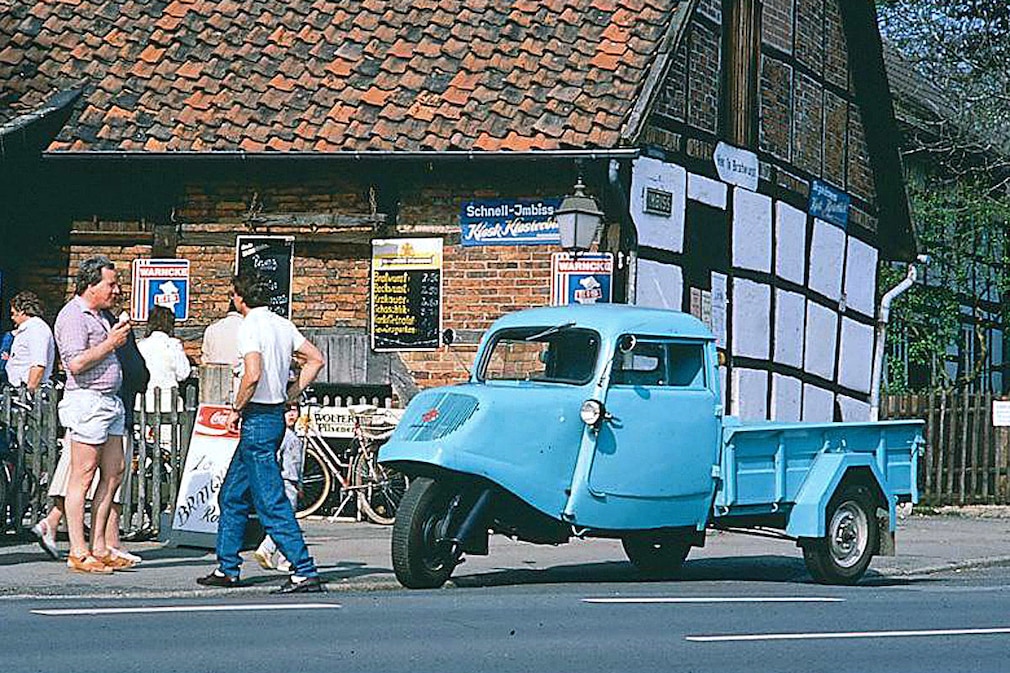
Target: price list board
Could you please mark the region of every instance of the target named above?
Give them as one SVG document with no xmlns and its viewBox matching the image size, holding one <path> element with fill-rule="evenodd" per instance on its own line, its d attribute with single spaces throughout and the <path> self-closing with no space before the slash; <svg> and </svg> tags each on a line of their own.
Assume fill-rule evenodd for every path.
<svg viewBox="0 0 1010 673">
<path fill-rule="evenodd" d="M 236 240 L 236 272 L 240 274 L 247 270 L 255 271 L 266 279 L 270 289 L 269 306 L 270 310 L 283 317 L 290 319 L 291 313 L 291 293 L 293 268 L 294 236 L 238 236 Z"/>
<path fill-rule="evenodd" d="M 412 238 L 408 239 L 378 239 L 373 241 L 371 281 L 371 339 L 373 351 L 434 350 L 438 348 L 441 329 L 442 285 L 442 238 Z"/>
</svg>

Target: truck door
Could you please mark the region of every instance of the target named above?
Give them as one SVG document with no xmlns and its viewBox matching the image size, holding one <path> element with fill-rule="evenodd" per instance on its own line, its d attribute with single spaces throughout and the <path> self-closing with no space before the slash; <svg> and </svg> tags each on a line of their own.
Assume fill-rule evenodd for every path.
<svg viewBox="0 0 1010 673">
<path fill-rule="evenodd" d="M 615 352 L 605 406 L 611 417 L 601 424 L 589 477 L 589 488 L 594 494 L 684 502 L 687 520 L 699 520 L 709 506 L 712 484 L 712 466 L 717 460 L 721 426 L 721 410 L 716 382 L 709 380 L 706 353 L 710 352 L 705 342 L 641 336 L 624 340 L 626 352 Z"/>
</svg>

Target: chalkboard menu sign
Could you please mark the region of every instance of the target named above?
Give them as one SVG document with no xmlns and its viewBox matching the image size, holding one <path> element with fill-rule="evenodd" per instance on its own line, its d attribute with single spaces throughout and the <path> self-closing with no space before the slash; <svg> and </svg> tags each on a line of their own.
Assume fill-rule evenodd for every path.
<svg viewBox="0 0 1010 673">
<path fill-rule="evenodd" d="M 433 350 L 438 348 L 441 323 L 441 290 L 442 238 L 429 239 L 386 239 L 373 241 L 371 289 L 371 316 L 372 348 L 377 351 L 420 350 Z"/>
<path fill-rule="evenodd" d="M 269 309 L 281 316 L 291 319 L 291 292 L 293 268 L 293 256 L 294 236 L 238 236 L 236 246 L 236 269 L 239 274 L 247 270 L 253 270 L 268 279 L 270 291 Z"/>
</svg>

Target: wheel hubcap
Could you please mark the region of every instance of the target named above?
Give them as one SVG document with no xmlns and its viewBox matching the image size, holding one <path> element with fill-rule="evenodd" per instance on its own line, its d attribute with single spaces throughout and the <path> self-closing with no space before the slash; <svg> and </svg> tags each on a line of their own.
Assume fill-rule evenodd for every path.
<svg viewBox="0 0 1010 673">
<path fill-rule="evenodd" d="M 855 502 L 848 501 L 837 508 L 830 523 L 830 541 L 832 557 L 839 566 L 848 568 L 857 564 L 863 555 L 868 545 L 868 523 L 865 513 Z"/>
</svg>

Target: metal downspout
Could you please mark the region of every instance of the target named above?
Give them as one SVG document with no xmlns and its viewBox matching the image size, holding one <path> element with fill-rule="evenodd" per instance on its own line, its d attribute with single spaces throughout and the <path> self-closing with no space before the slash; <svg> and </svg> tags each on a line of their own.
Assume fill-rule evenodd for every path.
<svg viewBox="0 0 1010 673">
<path fill-rule="evenodd" d="M 917 269 L 914 262 L 908 265 L 906 277 L 884 295 L 881 300 L 876 327 L 875 346 L 871 380 L 870 403 L 870 421 L 875 422 L 879 420 L 879 413 L 880 393 L 887 326 L 889 319 L 891 305 L 894 299 L 912 286 L 917 278 Z M 929 260 L 928 256 L 919 254 L 917 261 L 926 264 Z"/>
</svg>

